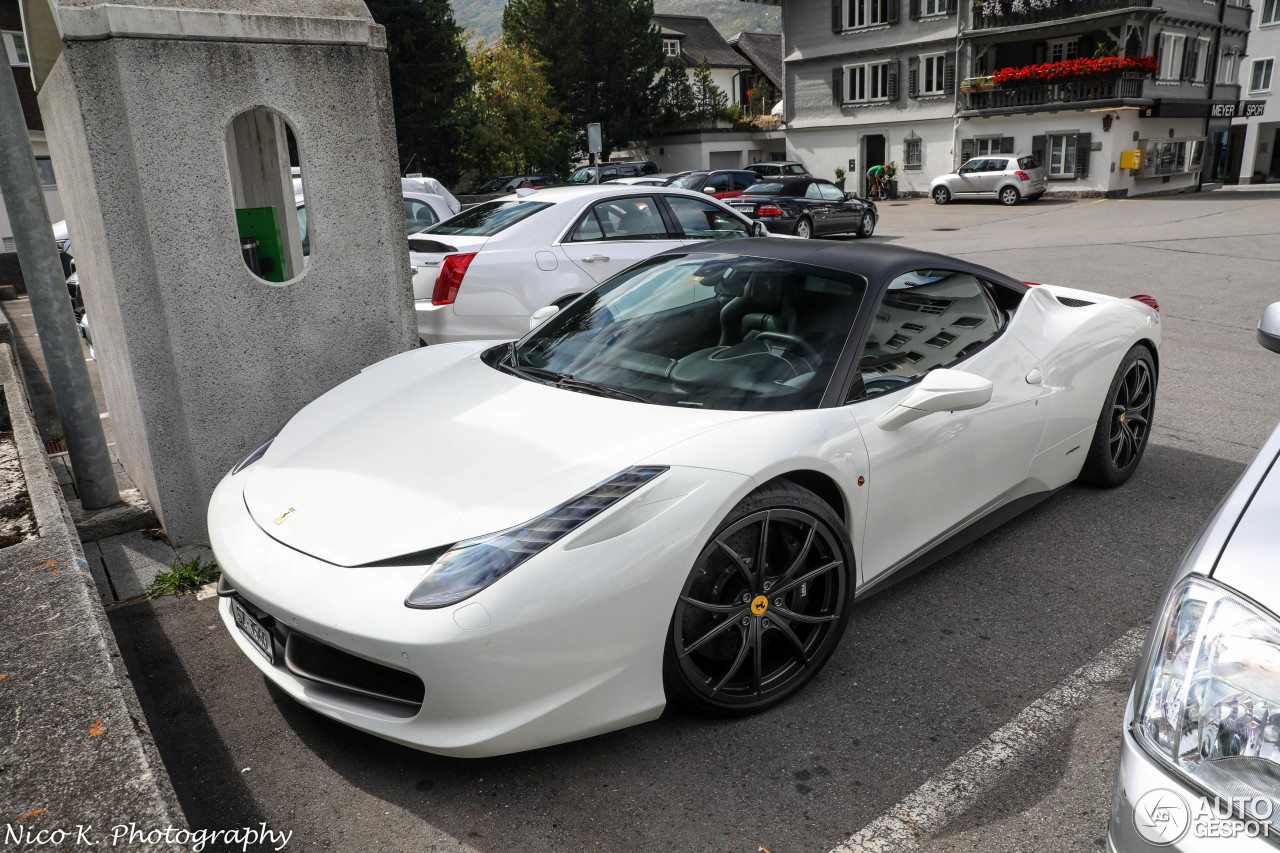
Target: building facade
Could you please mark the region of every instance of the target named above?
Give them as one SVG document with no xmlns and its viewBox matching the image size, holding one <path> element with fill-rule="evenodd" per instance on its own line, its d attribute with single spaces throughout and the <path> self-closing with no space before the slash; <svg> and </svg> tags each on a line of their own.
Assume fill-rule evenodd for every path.
<svg viewBox="0 0 1280 853">
<path fill-rule="evenodd" d="M 1256 8 L 1249 40 L 1248 56 L 1239 61 L 1238 80 L 1245 106 L 1250 115 L 1236 116 L 1231 128 L 1228 180 L 1234 177 L 1241 183 L 1259 183 L 1280 181 L 1280 100 L 1274 96 L 1280 86 L 1277 64 L 1280 59 L 1280 0 L 1255 0 L 1261 7 Z"/>
<path fill-rule="evenodd" d="M 1236 78 L 1248 35 L 1250 12 L 1245 0 L 1075 0 L 986 0 L 979 3 L 933 0 L 773 0 L 782 6 L 789 153 L 827 178 L 837 166 L 850 171 L 851 186 L 864 191 L 866 167 L 890 160 L 896 165 L 900 192 L 926 192 L 933 178 L 985 153 L 1032 154 L 1043 163 L 1051 178 L 1050 194 L 1133 195 L 1190 190 L 1225 179 L 1231 115 L 1244 108 Z"/>
</svg>

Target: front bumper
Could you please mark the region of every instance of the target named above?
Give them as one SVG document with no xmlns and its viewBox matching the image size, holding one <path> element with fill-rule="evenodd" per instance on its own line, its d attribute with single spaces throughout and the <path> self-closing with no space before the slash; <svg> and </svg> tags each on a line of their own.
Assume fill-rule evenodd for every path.
<svg viewBox="0 0 1280 853">
<path fill-rule="evenodd" d="M 1123 734 L 1119 766 L 1117 772 L 1107 835 L 1109 853 L 1153 853 L 1160 850 L 1184 853 L 1276 853 L 1276 844 L 1261 837 L 1249 836 L 1246 822 L 1232 819 L 1221 820 L 1214 818 L 1214 804 L 1145 752 L 1126 726 Z M 1143 795 L 1158 790 L 1176 794 L 1187 807 L 1191 818 L 1184 834 L 1172 843 L 1158 844 L 1150 842 L 1141 835 L 1135 822 L 1135 809 Z M 1132 695 L 1124 720 L 1132 719 Z"/>
<path fill-rule="evenodd" d="M 661 667 L 666 634 L 679 589 L 714 525 L 750 488 L 748 477 L 703 469 L 675 468 L 476 595 L 450 608 L 413 610 L 402 603 L 426 571 L 423 566 L 346 568 L 325 563 L 278 543 L 259 528 L 246 510 L 241 492 L 253 468 L 222 480 L 209 505 L 209 530 L 216 559 L 237 594 L 271 620 L 318 643 L 421 679 L 426 691 L 420 707 L 391 703 L 297 675 L 281 660 L 271 663 L 233 622 L 230 597 L 220 600 L 222 620 L 246 656 L 273 682 L 298 701 L 324 715 L 383 738 L 439 754 L 473 757 L 510 753 L 577 739 L 657 718 L 665 706 Z"/>
</svg>

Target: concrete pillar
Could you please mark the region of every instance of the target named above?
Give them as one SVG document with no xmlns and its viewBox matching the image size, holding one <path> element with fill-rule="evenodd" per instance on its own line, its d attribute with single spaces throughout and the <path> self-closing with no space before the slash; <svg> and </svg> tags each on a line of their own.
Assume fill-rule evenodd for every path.
<svg viewBox="0 0 1280 853">
<path fill-rule="evenodd" d="M 416 342 L 384 34 L 360 0 L 98 0 L 92 5 L 50 0 L 65 45 L 39 95 L 63 195 L 119 458 L 151 502 L 175 545 L 207 541 L 205 515 L 208 498 L 219 479 L 297 409 L 372 362 L 411 348 Z M 278 207 L 284 243 L 292 247 L 298 235 L 283 127 L 286 121 L 295 136 L 305 187 L 310 256 L 287 258 L 288 282 L 271 284 L 250 273 L 242 257 L 236 211 L 240 207 Z"/>
</svg>

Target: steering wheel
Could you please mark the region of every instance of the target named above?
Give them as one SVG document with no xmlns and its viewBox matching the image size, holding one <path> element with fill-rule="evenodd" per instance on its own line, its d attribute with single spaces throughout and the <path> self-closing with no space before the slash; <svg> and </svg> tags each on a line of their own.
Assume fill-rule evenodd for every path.
<svg viewBox="0 0 1280 853">
<path fill-rule="evenodd" d="M 806 341 L 799 336 L 787 333 L 768 331 L 761 331 L 756 336 L 756 340 L 775 340 L 799 348 L 802 354 L 811 364 L 815 368 L 823 361 L 819 352 Z"/>
</svg>

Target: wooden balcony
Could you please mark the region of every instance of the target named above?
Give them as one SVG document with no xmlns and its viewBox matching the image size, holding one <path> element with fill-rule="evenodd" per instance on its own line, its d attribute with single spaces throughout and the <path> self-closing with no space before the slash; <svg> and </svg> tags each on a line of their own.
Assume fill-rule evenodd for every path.
<svg viewBox="0 0 1280 853">
<path fill-rule="evenodd" d="M 979 5 L 974 7 L 973 30 L 984 30 L 1031 25 L 1056 23 L 1069 19 L 1137 9 L 1148 9 L 1152 7 L 1152 0 L 1074 0 L 1043 9 L 1030 8 L 1024 12 L 1013 12 L 1007 5 L 1000 16 L 988 16 Z"/>
<path fill-rule="evenodd" d="M 963 111 L 1015 111 L 1028 108 L 1047 106 L 1064 107 L 1076 102 L 1089 103 L 1141 98 L 1144 80 L 1139 77 L 1118 77 L 1109 79 L 1068 80 L 965 93 L 961 92 Z"/>
</svg>

